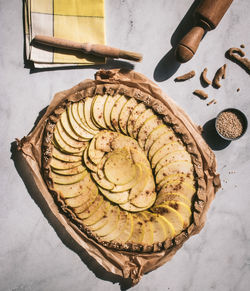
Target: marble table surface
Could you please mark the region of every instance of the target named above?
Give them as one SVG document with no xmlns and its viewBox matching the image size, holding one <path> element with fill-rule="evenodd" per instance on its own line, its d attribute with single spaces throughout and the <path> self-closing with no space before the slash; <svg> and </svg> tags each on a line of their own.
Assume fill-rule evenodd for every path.
<svg viewBox="0 0 250 291">
<path fill-rule="evenodd" d="M 218 163 L 218 171 L 221 175 L 222 186 L 210 208 L 206 225 L 199 235 L 190 238 L 169 263 L 144 276 L 138 285 L 129 290 L 221 290 L 233 290 L 242 291 L 249 290 L 250 280 L 250 163 L 249 130 L 239 141 L 221 144 L 213 138 L 211 125 L 216 115 L 225 108 L 234 107 L 241 109 L 249 118 L 250 110 L 250 83 L 249 76 L 242 68 L 225 58 L 225 52 L 228 48 L 245 44 L 245 52 L 250 57 L 250 33 L 249 0 L 234 1 L 231 7 L 215 31 L 207 33 L 200 46 L 197 55 L 189 62 L 180 66 L 175 62 L 171 50 L 187 27 L 188 17 L 184 17 L 194 4 L 192 0 L 179 1 L 165 0 L 105 0 L 107 45 L 141 52 L 144 57 L 143 62 L 134 64 L 134 69 L 152 79 L 187 112 L 195 123 L 204 126 L 206 140 L 215 152 Z M 32 70 L 25 68 L 23 54 L 22 1 L 8 0 L 0 0 L 0 33 L 1 37 L 0 48 L 0 96 L 0 110 L 1 114 L 0 133 L 1 154 L 0 171 L 1 182 L 0 225 L 0 290 L 31 291 L 98 290 L 121 290 L 119 284 L 110 282 L 107 278 L 97 277 L 93 271 L 84 264 L 76 253 L 64 244 L 29 193 L 11 157 L 11 142 L 28 134 L 41 110 L 47 106 L 56 92 L 69 88 L 86 78 L 92 78 L 98 67 L 60 70 Z M 212 78 L 217 69 L 225 63 L 227 64 L 227 75 L 220 89 L 215 89 L 211 86 L 204 90 L 210 95 L 209 100 L 216 99 L 218 103 L 207 106 L 207 102 L 199 99 L 191 93 L 201 87 L 199 76 L 204 67 L 208 67 L 208 76 Z M 181 83 L 174 82 L 175 77 L 191 70 L 196 70 L 196 76 L 191 80 Z M 126 63 L 110 61 L 101 68 L 128 67 Z"/>
</svg>

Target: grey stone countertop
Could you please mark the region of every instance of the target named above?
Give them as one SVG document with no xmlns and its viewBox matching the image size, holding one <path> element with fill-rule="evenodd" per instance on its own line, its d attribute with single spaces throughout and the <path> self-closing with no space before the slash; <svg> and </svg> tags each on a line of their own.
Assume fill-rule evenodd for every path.
<svg viewBox="0 0 250 291">
<path fill-rule="evenodd" d="M 219 145 L 209 133 L 215 117 L 222 110 L 229 107 L 240 108 L 249 118 L 250 110 L 250 79 L 248 74 L 236 64 L 225 58 L 225 51 L 232 47 L 238 47 L 244 43 L 246 55 L 250 58 L 250 0 L 235 0 L 216 30 L 207 33 L 201 43 L 196 56 L 189 62 L 180 66 L 174 60 L 171 50 L 185 29 L 188 17 L 184 17 L 194 2 L 190 0 L 183 1 L 161 0 L 105 0 L 107 44 L 129 50 L 141 52 L 144 57 L 143 62 L 134 64 L 134 69 L 154 81 L 186 111 L 195 123 L 204 126 L 206 138 L 216 155 L 218 164 L 218 171 L 221 175 L 222 187 L 217 194 L 209 210 L 206 225 L 199 235 L 191 237 L 168 263 L 144 276 L 140 282 L 129 290 L 193 290 L 230 290 L 245 291 L 250 289 L 250 163 L 249 130 L 240 140 Z M 0 90 L 1 94 L 0 105 L 1 118 L 0 129 L 1 156 L 0 169 L 1 184 L 0 193 L 0 290 L 37 291 L 120 290 L 119 284 L 110 282 L 107 278 L 98 278 L 92 270 L 86 266 L 75 252 L 64 244 L 29 193 L 11 158 L 11 144 L 16 138 L 20 138 L 28 134 L 41 110 L 47 106 L 56 92 L 70 88 L 82 80 L 93 77 L 98 68 L 92 67 L 77 69 L 53 70 L 31 70 L 24 66 L 23 50 L 22 1 L 0 0 L 0 39 Z M 204 67 L 208 67 L 208 77 L 212 78 L 217 69 L 225 63 L 227 64 L 227 75 L 220 89 L 215 89 L 211 86 L 204 89 L 209 94 L 209 99 L 204 101 L 191 93 L 196 89 L 202 89 L 199 77 Z M 190 80 L 180 83 L 174 82 L 174 78 L 191 70 L 196 70 L 196 76 Z M 103 68 L 119 67 L 119 62 L 109 61 Z M 217 104 L 206 105 L 213 98 L 217 100 Z"/>
</svg>

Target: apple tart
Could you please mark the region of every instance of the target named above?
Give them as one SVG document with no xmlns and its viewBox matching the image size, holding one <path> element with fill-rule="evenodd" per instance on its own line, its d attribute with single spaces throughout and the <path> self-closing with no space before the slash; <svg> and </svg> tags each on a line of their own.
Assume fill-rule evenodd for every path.
<svg viewBox="0 0 250 291">
<path fill-rule="evenodd" d="M 190 235 L 199 232 L 204 223 L 204 216 L 215 192 L 219 187 L 219 179 L 215 172 L 216 165 L 213 153 L 201 140 L 197 142 L 198 132 L 184 115 L 179 115 L 172 110 L 176 105 L 170 105 L 160 96 L 156 97 L 158 91 L 153 92 L 154 88 L 150 85 L 151 91 L 146 89 L 139 83 L 134 87 L 130 87 L 131 82 L 124 78 L 121 85 L 113 76 L 111 71 L 101 72 L 99 80 L 87 82 L 75 88 L 51 109 L 47 117 L 42 142 L 42 171 L 45 182 L 59 209 L 76 227 L 79 231 L 99 244 L 112 250 L 116 250 L 151 253 L 172 249 L 176 251 Z M 190 131 L 185 123 L 190 127 Z"/>
<path fill-rule="evenodd" d="M 171 124 L 143 100 L 117 92 L 113 94 L 108 93 L 102 94 L 93 94 L 93 96 L 84 96 L 79 101 L 73 102 L 67 101 L 63 106 L 59 106 L 50 117 L 47 123 L 44 139 L 43 171 L 46 182 L 61 208 L 74 222 L 77 226 L 89 236 L 105 246 L 121 250 L 155 251 L 167 241 L 171 241 L 188 227 L 192 220 L 192 212 L 197 190 L 197 176 L 192 157 L 181 137 Z"/>
</svg>

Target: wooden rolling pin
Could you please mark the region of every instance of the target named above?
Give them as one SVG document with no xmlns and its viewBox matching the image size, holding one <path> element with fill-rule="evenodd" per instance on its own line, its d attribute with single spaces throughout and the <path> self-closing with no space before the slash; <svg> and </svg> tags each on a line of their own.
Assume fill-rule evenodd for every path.
<svg viewBox="0 0 250 291">
<path fill-rule="evenodd" d="M 184 63 L 190 60 L 195 54 L 200 42 L 204 35 L 207 31 L 215 29 L 230 6 L 233 0 L 202 0 L 194 14 L 195 23 L 191 30 L 186 34 L 178 44 L 175 50 L 175 55 L 178 62 Z"/>
<path fill-rule="evenodd" d="M 69 40 L 58 38 L 50 36 L 40 35 L 36 35 L 33 39 L 34 42 L 40 43 L 49 46 L 56 47 L 69 50 L 76 50 L 84 52 L 82 53 L 90 54 L 98 56 L 116 58 L 120 58 L 134 61 L 138 61 L 138 62 L 142 60 L 142 55 L 138 53 L 134 52 L 127 51 L 116 48 L 115 48 L 100 44 L 82 43 L 77 42 Z"/>
</svg>

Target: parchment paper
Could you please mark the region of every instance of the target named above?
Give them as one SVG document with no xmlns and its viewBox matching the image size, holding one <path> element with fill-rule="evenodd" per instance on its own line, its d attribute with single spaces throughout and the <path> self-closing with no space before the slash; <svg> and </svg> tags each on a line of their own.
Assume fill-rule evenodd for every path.
<svg viewBox="0 0 250 291">
<path fill-rule="evenodd" d="M 206 218 L 206 213 L 210 204 L 214 197 L 217 190 L 220 186 L 220 181 L 219 176 L 216 172 L 216 163 L 214 154 L 202 138 L 199 130 L 196 126 L 182 109 L 176 105 L 174 101 L 161 91 L 158 86 L 141 74 L 131 71 L 119 69 L 102 71 L 97 72 L 95 80 L 85 80 L 74 87 L 68 90 L 57 93 L 54 97 L 45 114 L 32 132 L 27 136 L 18 141 L 18 149 L 23 156 L 30 168 L 30 172 L 33 176 L 41 195 L 43 196 L 47 203 L 49 208 L 61 223 L 72 239 L 91 255 L 94 259 L 108 271 L 125 278 L 130 278 L 134 284 L 138 283 L 142 275 L 155 269 L 162 265 L 171 259 L 176 252 L 190 236 L 199 232 L 204 225 Z M 189 147 L 193 146 L 196 150 L 201 161 L 202 167 L 202 186 L 203 190 L 199 197 L 195 203 L 195 209 L 193 217 L 193 222 L 187 230 L 183 232 L 176 238 L 174 243 L 170 244 L 166 249 L 152 253 L 143 253 L 120 251 L 109 249 L 99 244 L 84 233 L 69 219 L 59 211 L 58 207 L 47 187 L 42 175 L 42 150 L 43 136 L 48 118 L 55 109 L 66 100 L 70 100 L 76 98 L 78 92 L 84 92 L 98 88 L 104 85 L 108 88 L 110 83 L 110 87 L 123 85 L 130 90 L 141 91 L 145 96 L 148 95 L 162 102 L 167 108 L 171 115 L 175 117 L 175 121 L 179 127 L 188 132 L 187 137 L 191 141 Z"/>
</svg>

